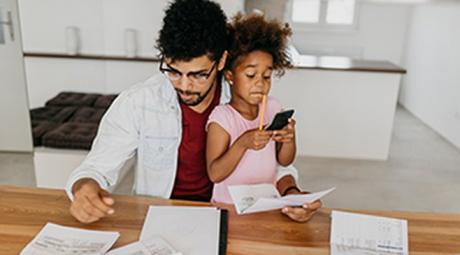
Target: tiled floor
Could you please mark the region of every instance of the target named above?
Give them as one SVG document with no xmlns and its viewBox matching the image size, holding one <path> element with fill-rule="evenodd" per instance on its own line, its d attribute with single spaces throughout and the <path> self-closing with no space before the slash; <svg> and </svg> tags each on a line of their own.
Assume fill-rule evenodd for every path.
<svg viewBox="0 0 460 255">
<path fill-rule="evenodd" d="M 314 191 L 334 186 L 338 189 L 323 199 L 325 206 L 337 208 L 391 210 L 427 211 L 434 212 L 460 212 L 460 151 L 441 137 L 400 106 L 397 111 L 393 136 L 390 152 L 390 158 L 386 161 L 373 161 L 299 157 L 295 164 L 300 173 L 300 185 L 307 190 Z M 0 153 L 0 185 L 4 184 L 26 186 L 35 186 L 32 155 L 28 154 Z M 133 175 L 129 173 L 115 192 L 126 194 L 131 190 Z"/>
</svg>

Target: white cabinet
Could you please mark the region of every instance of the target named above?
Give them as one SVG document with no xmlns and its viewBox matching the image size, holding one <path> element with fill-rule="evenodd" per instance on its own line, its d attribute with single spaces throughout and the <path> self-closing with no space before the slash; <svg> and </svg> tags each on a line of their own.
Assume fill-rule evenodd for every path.
<svg viewBox="0 0 460 255">
<path fill-rule="evenodd" d="M 0 2 L 0 28 L 2 26 L 0 40 L 0 141 L 0 151 L 7 151 L 28 152 L 32 151 L 32 138 L 30 128 L 30 122 L 28 108 L 26 85 L 24 74 L 24 65 L 21 52 L 21 40 L 17 7 L 16 0 L 5 0 Z"/>
<path fill-rule="evenodd" d="M 66 53 L 66 27 L 70 26 L 74 26 L 78 28 L 80 48 L 80 52 L 86 54 L 101 54 L 104 49 L 104 40 L 103 15 L 102 2 L 93 0 L 19 0 L 19 6 L 23 40 L 23 48 L 25 52 Z"/>
</svg>

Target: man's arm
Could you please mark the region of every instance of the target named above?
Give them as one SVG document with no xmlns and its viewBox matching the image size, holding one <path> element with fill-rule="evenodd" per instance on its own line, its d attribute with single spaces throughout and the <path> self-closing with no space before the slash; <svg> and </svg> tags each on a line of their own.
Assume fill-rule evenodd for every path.
<svg viewBox="0 0 460 255">
<path fill-rule="evenodd" d="M 72 202 L 70 210 L 73 216 L 82 222 L 87 223 L 94 222 L 107 215 L 115 212 L 110 206 L 115 202 L 109 196 L 108 190 L 111 190 L 118 180 L 121 169 L 128 159 L 134 155 L 138 145 L 138 135 L 139 125 L 136 117 L 133 99 L 127 94 L 121 94 L 115 101 L 104 116 L 99 127 L 98 133 L 93 143 L 92 148 L 88 155 L 82 163 L 71 175 L 66 186 L 67 193 Z"/>
</svg>

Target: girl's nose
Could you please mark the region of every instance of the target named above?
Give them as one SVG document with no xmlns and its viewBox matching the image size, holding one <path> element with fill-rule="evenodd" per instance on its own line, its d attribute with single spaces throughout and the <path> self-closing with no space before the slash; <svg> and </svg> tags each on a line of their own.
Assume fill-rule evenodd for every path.
<svg viewBox="0 0 460 255">
<path fill-rule="evenodd" d="M 258 87 L 264 87 L 265 84 L 264 83 L 263 77 L 259 77 L 256 81 L 255 85 Z"/>
</svg>

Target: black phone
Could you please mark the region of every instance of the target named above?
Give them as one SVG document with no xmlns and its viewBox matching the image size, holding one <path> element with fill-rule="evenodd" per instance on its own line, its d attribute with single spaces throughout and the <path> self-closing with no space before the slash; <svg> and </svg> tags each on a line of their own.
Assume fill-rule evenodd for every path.
<svg viewBox="0 0 460 255">
<path fill-rule="evenodd" d="M 292 109 L 290 110 L 288 110 L 277 113 L 274 118 L 272 122 L 269 126 L 264 129 L 266 130 L 279 130 L 283 128 L 288 124 L 289 120 L 293 115 L 294 114 L 294 110 Z"/>
</svg>

